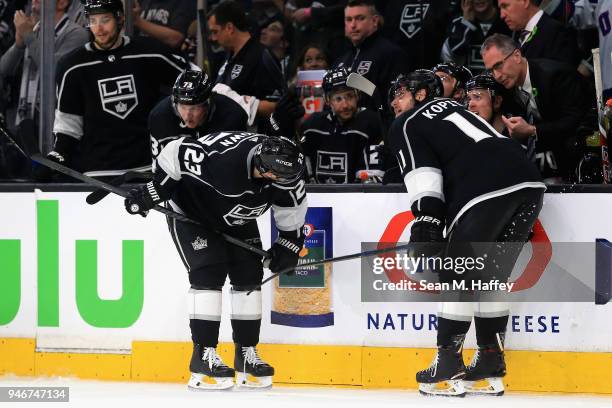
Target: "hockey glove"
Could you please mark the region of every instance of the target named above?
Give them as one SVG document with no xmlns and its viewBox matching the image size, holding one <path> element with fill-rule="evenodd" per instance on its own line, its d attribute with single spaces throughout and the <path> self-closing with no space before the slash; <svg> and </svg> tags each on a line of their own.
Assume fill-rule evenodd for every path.
<svg viewBox="0 0 612 408">
<path fill-rule="evenodd" d="M 36 182 L 40 182 L 47 183 L 52 181 L 54 176 L 56 173 L 53 169 L 37 163 L 33 170 L 33 176 Z M 55 162 L 62 165 L 66 166 L 66 160 L 63 155 L 55 151 L 52 151 L 47 154 L 46 158 Z"/>
<path fill-rule="evenodd" d="M 415 215 L 415 219 L 411 228 L 410 243 L 424 243 L 415 246 L 415 249 L 409 252 L 409 256 L 417 256 L 422 255 L 434 257 L 438 255 L 442 252 L 443 248 L 442 242 L 444 242 L 443 229 L 444 231 L 444 221 L 436 217 L 417 212 Z"/>
<path fill-rule="evenodd" d="M 295 133 L 295 123 L 305 115 L 305 110 L 295 92 L 288 91 L 279 101 L 274 111 L 270 116 L 270 123 L 274 132 L 278 135 L 282 135 L 291 138 Z"/>
<path fill-rule="evenodd" d="M 148 211 L 164 200 L 160 197 L 159 188 L 160 187 L 156 181 L 152 181 L 142 186 L 129 192 L 129 196 L 124 202 L 127 212 L 131 214 L 138 214 L 144 217 L 148 214 Z"/>
<path fill-rule="evenodd" d="M 304 235 L 300 233 L 300 237 L 297 238 L 295 233 L 283 233 L 281 230 L 278 237 L 270 249 L 271 258 L 268 267 L 273 272 L 277 272 L 287 268 L 294 267 L 297 265 L 300 251 L 301 251 L 304 241 Z M 287 273 L 287 275 L 291 275 L 295 272 L 293 271 Z"/>
</svg>

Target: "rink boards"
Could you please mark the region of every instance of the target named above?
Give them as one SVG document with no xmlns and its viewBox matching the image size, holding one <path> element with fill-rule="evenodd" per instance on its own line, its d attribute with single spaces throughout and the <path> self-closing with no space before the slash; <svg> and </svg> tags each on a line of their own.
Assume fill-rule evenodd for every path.
<svg viewBox="0 0 612 408">
<path fill-rule="evenodd" d="M 153 212 L 145 219 L 125 213 L 121 199 L 108 197 L 94 207 L 84 204 L 85 192 L 33 192 L 1 193 L 0 205 L 4 214 L 0 237 L 0 373 L 48 375 L 74 375 L 83 377 L 134 380 L 184 381 L 190 346 L 185 296 L 188 286 L 187 275 L 170 237 L 164 217 Z M 320 296 L 329 296 L 325 324 L 311 324 L 321 316 L 293 316 L 289 325 L 271 323 L 276 293 L 271 284 L 263 290 L 262 352 L 277 368 L 277 380 L 290 383 L 341 384 L 377 387 L 414 387 L 414 372 L 429 364 L 435 339 L 436 303 L 400 302 L 361 302 L 360 260 L 334 264 L 330 275 L 317 290 Z M 612 366 L 612 329 L 609 304 L 596 305 L 594 300 L 579 302 L 534 302 L 512 305 L 507 337 L 510 388 L 523 390 L 612 393 L 612 386 L 604 379 Z M 309 193 L 310 208 L 328 208 L 332 215 L 331 228 L 333 239 L 333 256 L 361 251 L 361 242 L 378 242 L 391 231 L 400 232 L 405 228 L 406 197 L 400 193 L 343 193 Z M 612 239 L 611 194 L 554 194 L 547 194 L 539 222 L 550 242 L 593 242 Z M 225 295 L 220 341 L 231 342 L 229 318 L 230 303 Z M 258 219 L 264 247 L 270 244 L 270 213 Z M 286 293 L 307 294 L 309 288 L 287 288 Z M 473 331 L 469 332 L 466 348 L 475 347 Z M 231 354 L 231 347 L 224 342 L 221 351 Z"/>
</svg>

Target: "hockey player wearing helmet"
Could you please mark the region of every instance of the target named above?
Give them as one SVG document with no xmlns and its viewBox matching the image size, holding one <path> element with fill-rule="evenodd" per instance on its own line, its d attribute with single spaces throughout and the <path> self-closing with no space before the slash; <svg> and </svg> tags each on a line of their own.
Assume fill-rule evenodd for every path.
<svg viewBox="0 0 612 408">
<path fill-rule="evenodd" d="M 58 97 L 53 131 L 56 137 L 55 145 L 48 158 L 64 164 L 78 171 L 94 177 L 114 177 L 129 171 L 146 171 L 151 164 L 147 118 L 153 108 L 163 96 L 162 90 L 171 87 L 177 77 L 188 65 L 184 59 L 156 41 L 142 37 L 132 38 L 121 34 L 124 19 L 122 0 L 84 0 L 84 7 L 94 39 L 58 61 L 57 74 Z"/>
<path fill-rule="evenodd" d="M 505 125 L 502 119 L 502 107 L 504 91 L 503 87 L 490 75 L 486 74 L 480 74 L 468 80 L 465 87 L 466 93 L 466 106 L 468 110 L 479 115 L 494 127 L 497 132 L 509 136 Z"/>
<path fill-rule="evenodd" d="M 441 79 L 430 70 L 422 69 L 418 69 L 406 75 L 400 74 L 392 84 L 389 90 L 388 102 L 396 118 L 404 112 L 411 110 L 420 105 L 434 98 L 442 97 L 443 91 L 443 87 Z"/>
<path fill-rule="evenodd" d="M 157 157 L 154 168 L 154 180 L 131 193 L 125 203 L 128 213 L 144 215 L 157 204 L 168 201 L 173 208 L 201 224 L 197 225 L 169 219 L 169 228 L 178 251 L 188 271 L 190 287 L 188 291 L 190 329 L 193 342 L 193 350 L 190 366 L 191 375 L 188 385 L 191 389 L 227 389 L 233 387 L 235 374 L 237 387 L 271 387 L 274 369 L 259 356 L 256 347 L 259 341 L 262 311 L 261 291 L 257 289 L 247 296 L 262 281 L 263 273 L 262 258 L 254 253 L 228 243 L 218 233 L 223 232 L 261 248 L 261 240 L 256 220 L 272 206 L 279 236 L 270 249 L 269 268 L 272 272 L 296 266 L 304 241 L 303 227 L 307 208 L 305 183 L 302 177 L 304 170 L 304 156 L 298 145 L 287 138 L 243 132 L 224 131 L 211 133 L 197 139 L 182 137 L 167 144 Z M 230 368 L 219 356 L 216 350 L 221 319 L 222 289 L 228 276 L 231 286 L 231 323 L 235 345 L 234 367 Z"/>
<path fill-rule="evenodd" d="M 302 144 L 306 155 L 309 180 L 315 183 L 351 183 L 358 179 L 362 181 L 377 181 L 375 177 L 381 177 L 382 173 L 375 148 L 382 138 L 380 118 L 376 113 L 364 108 L 358 107 L 359 95 L 355 89 L 348 87 L 346 83 L 349 72 L 344 68 L 337 68 L 328 71 L 324 77 L 322 85 L 325 95 L 326 107 L 324 111 L 312 114 L 301 126 Z"/>
<path fill-rule="evenodd" d="M 465 95 L 465 83 L 472 77 L 472 73 L 465 67 L 452 62 L 444 62 L 446 63 L 441 63 L 435 66 L 432 70 L 442 81 L 444 89 L 442 97 L 450 98 L 458 102 L 463 102 Z"/>
<path fill-rule="evenodd" d="M 407 191 L 408 204 L 415 218 L 410 229 L 410 242 L 415 244 L 413 256 L 443 259 L 483 259 L 482 269 L 468 271 L 435 266 L 439 282 L 451 288 L 461 288 L 462 283 L 467 290 L 450 299 L 444 295 L 454 296 L 456 292 L 441 291 L 437 333 L 437 354 L 430 366 L 415 375 L 420 391 L 426 394 L 464 396 L 466 392 L 500 395 L 505 391 L 501 378 L 507 373 L 504 358 L 504 339 L 509 316 L 509 306 L 502 291 L 472 291 L 474 282 L 507 281 L 541 208 L 545 186 L 537 169 L 529 160 L 520 144 L 515 140 L 501 135 L 482 118 L 466 110 L 463 105 L 449 98 L 435 98 L 436 90 L 441 91 L 437 76 L 430 71 L 416 71 L 396 82 L 392 105 L 398 106 L 398 90 L 404 90 L 406 103 L 395 111 L 398 115 L 392 125 L 385 144 L 396 159 Z M 462 356 L 463 343 L 473 319 L 475 323 L 478 351 L 469 367 L 465 367 Z M 480 387 L 480 380 L 489 380 L 485 387 Z"/>
<path fill-rule="evenodd" d="M 156 158 L 166 144 L 183 136 L 189 136 L 197 138 L 213 132 L 232 130 L 233 131 L 243 131 L 247 129 L 248 114 L 240 102 L 242 97 L 227 89 L 215 90 L 209 76 L 204 72 L 197 70 L 187 70 L 177 77 L 173 87 L 171 95 L 161 100 L 149 114 L 149 131 L 151 138 L 151 147 L 152 159 Z"/>
<path fill-rule="evenodd" d="M 108 50 L 116 48 L 121 44 L 121 32 L 125 21 L 123 4 L 121 0 L 84 0 L 83 5 L 90 30 L 94 38 L 94 43 L 97 48 L 103 50 Z"/>
</svg>

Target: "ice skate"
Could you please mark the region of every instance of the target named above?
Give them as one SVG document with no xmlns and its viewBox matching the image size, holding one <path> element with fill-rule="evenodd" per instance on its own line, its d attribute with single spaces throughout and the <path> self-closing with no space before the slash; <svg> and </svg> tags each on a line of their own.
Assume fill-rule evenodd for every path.
<svg viewBox="0 0 612 408">
<path fill-rule="evenodd" d="M 204 347 L 199 344 L 194 344 L 194 349 L 190 365 L 191 376 L 188 385 L 189 389 L 194 390 L 224 390 L 231 389 L 235 383 L 233 381 L 235 373 L 233 369 L 225 365 L 217 353 L 215 347 Z"/>
<path fill-rule="evenodd" d="M 506 368 L 504 358 L 504 352 L 496 345 L 488 345 L 479 347 L 466 371 L 466 375 L 464 378 L 464 385 L 466 392 L 470 394 L 499 396 L 503 395 L 505 390 L 502 378 L 506 373 Z"/>
<path fill-rule="evenodd" d="M 236 372 L 236 384 L 238 388 L 249 389 L 255 389 L 270 388 L 272 385 L 272 378 L 274 374 L 274 368 L 262 360 L 257 353 L 256 346 L 246 347 L 236 344 L 234 365 Z"/>
<path fill-rule="evenodd" d="M 430 367 L 417 373 L 415 378 L 419 384 L 419 390 L 422 395 L 433 395 L 462 397 L 466 394 L 462 380 L 466 373 L 466 370 L 461 355 L 464 335 L 450 346 L 439 346 L 434 359 Z"/>
</svg>

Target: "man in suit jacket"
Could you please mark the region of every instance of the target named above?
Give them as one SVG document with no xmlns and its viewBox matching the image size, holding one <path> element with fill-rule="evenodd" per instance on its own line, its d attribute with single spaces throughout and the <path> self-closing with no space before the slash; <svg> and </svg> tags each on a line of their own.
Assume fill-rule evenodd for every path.
<svg viewBox="0 0 612 408">
<path fill-rule="evenodd" d="M 589 106 L 583 84 L 576 70 L 566 64 L 548 59 L 525 59 L 517 43 L 510 37 L 500 34 L 495 34 L 484 41 L 481 52 L 485 66 L 499 83 L 512 92 L 515 100 L 522 108 L 525 118 L 517 116 L 503 119 L 511 137 L 518 139 L 528 147 L 528 153 L 535 153 L 535 161 L 539 166 L 543 176 L 549 182 L 567 181 L 575 168 L 575 147 L 576 131 Z"/>
<path fill-rule="evenodd" d="M 514 39 L 519 42 L 522 55 L 529 59 L 536 58 L 547 58 L 567 63 L 576 68 L 581 60 L 578 48 L 576 33 L 572 29 L 565 27 L 560 23 L 540 10 L 535 0 L 498 0 L 498 5 L 500 9 L 501 17 L 508 26 L 514 33 Z"/>
</svg>

